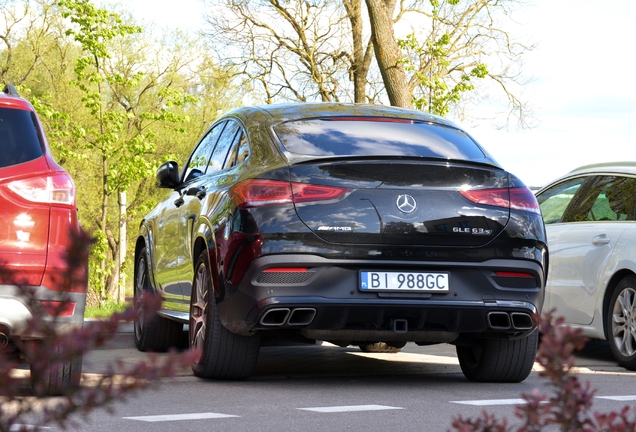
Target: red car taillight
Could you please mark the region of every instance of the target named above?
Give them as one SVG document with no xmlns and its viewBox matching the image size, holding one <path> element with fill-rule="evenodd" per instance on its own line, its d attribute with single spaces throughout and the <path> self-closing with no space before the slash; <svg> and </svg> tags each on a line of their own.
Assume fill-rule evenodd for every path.
<svg viewBox="0 0 636 432">
<path fill-rule="evenodd" d="M 537 214 L 541 214 L 540 208 L 535 196 L 529 188 L 525 187 L 512 188 L 468 190 L 460 190 L 459 193 L 466 198 L 474 203 L 501 207 L 524 211 Z"/>
<path fill-rule="evenodd" d="M 75 189 L 74 184 L 70 176 L 64 172 L 57 172 L 59 173 L 48 174 L 10 182 L 6 185 L 12 192 L 27 200 L 32 202 L 52 204 L 73 206 L 75 202 Z"/>
<path fill-rule="evenodd" d="M 235 186 L 231 189 L 231 196 L 235 203 L 241 208 L 249 208 L 281 204 L 286 204 L 319 201 L 337 199 L 346 193 L 350 189 L 337 187 L 306 184 L 272 180 L 259 180 L 247 180 Z"/>
</svg>

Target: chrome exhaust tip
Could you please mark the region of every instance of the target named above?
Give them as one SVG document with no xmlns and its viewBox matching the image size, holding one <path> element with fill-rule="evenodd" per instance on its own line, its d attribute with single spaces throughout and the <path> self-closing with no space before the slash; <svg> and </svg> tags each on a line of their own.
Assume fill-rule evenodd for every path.
<svg viewBox="0 0 636 432">
<path fill-rule="evenodd" d="M 533 328 L 534 324 L 532 318 L 529 314 L 520 312 L 511 312 L 512 325 L 515 329 L 522 330 L 528 330 Z"/>
<path fill-rule="evenodd" d="M 281 326 L 285 324 L 290 314 L 290 308 L 274 308 L 266 311 L 259 321 L 261 325 L 266 326 Z"/>
<path fill-rule="evenodd" d="M 489 312 L 487 316 L 488 324 L 490 328 L 495 329 L 511 329 L 511 320 L 509 315 L 505 312 Z"/>
<path fill-rule="evenodd" d="M 307 325 L 312 322 L 316 315 L 316 309 L 312 308 L 294 308 L 291 312 L 287 322 L 288 325 L 293 326 Z"/>
</svg>

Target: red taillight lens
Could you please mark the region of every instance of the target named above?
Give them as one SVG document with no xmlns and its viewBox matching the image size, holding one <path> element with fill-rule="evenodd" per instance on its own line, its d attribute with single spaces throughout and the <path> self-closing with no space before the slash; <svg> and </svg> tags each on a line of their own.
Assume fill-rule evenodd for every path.
<svg viewBox="0 0 636 432">
<path fill-rule="evenodd" d="M 58 301 L 46 301 L 42 300 L 41 302 L 44 308 L 49 315 L 54 316 L 71 316 L 74 312 L 76 303 L 67 301 L 66 302 Z"/>
<path fill-rule="evenodd" d="M 235 186 L 231 189 L 231 196 L 235 203 L 241 208 L 248 208 L 272 205 L 317 201 L 336 199 L 345 194 L 348 190 L 347 188 L 313 185 L 271 180 L 247 180 Z"/>
<path fill-rule="evenodd" d="M 11 182 L 6 185 L 12 192 L 29 201 L 41 203 L 68 205 L 74 205 L 75 199 L 75 188 L 71 177 L 65 172 L 39 176 Z"/>
<path fill-rule="evenodd" d="M 539 205 L 533 193 L 526 187 L 517 187 L 519 188 L 500 189 L 459 190 L 459 193 L 466 198 L 475 203 L 500 207 L 515 209 L 532 213 L 541 214 Z"/>
</svg>

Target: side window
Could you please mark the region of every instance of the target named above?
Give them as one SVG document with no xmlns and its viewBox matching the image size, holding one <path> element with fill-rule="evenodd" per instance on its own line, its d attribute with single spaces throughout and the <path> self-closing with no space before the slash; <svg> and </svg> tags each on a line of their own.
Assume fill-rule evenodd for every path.
<svg viewBox="0 0 636 432">
<path fill-rule="evenodd" d="M 601 176 L 594 183 L 582 201 L 574 217 L 575 221 L 631 221 L 635 219 L 634 216 L 636 204 L 636 179 L 632 178 L 612 176 Z"/>
<path fill-rule="evenodd" d="M 234 142 L 226 160 L 223 169 L 228 169 L 240 164 L 249 156 L 249 147 L 247 137 L 245 133 L 241 130 L 236 136 Z"/>
<path fill-rule="evenodd" d="M 571 179 L 556 185 L 544 191 L 537 196 L 545 224 L 558 223 L 562 221 L 567 208 L 572 202 L 574 197 L 581 186 L 588 177 L 578 177 L 580 178 Z"/>
<path fill-rule="evenodd" d="M 240 129 L 238 124 L 233 121 L 228 121 L 226 126 L 221 136 L 220 137 L 208 164 L 207 173 L 213 173 L 224 168 L 225 161 L 229 150 L 234 141 L 238 131 Z"/>
<path fill-rule="evenodd" d="M 184 177 L 184 181 L 188 181 L 201 175 L 206 172 L 209 160 L 216 143 L 224 128 L 225 123 L 221 123 L 208 132 L 200 142 L 191 155 L 187 165 Z"/>
</svg>

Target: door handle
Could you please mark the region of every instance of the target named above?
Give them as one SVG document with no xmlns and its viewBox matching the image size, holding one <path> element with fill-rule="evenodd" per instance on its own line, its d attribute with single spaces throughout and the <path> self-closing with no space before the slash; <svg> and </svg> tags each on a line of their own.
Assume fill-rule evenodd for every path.
<svg viewBox="0 0 636 432">
<path fill-rule="evenodd" d="M 593 239 L 592 243 L 595 245 L 605 245 L 610 243 L 611 239 L 604 234 L 602 234 L 593 238 Z"/>
<path fill-rule="evenodd" d="M 193 187 L 187 190 L 186 194 L 190 196 L 196 196 L 199 200 L 203 199 L 206 195 L 206 188 L 202 186 L 198 187 Z"/>
</svg>

